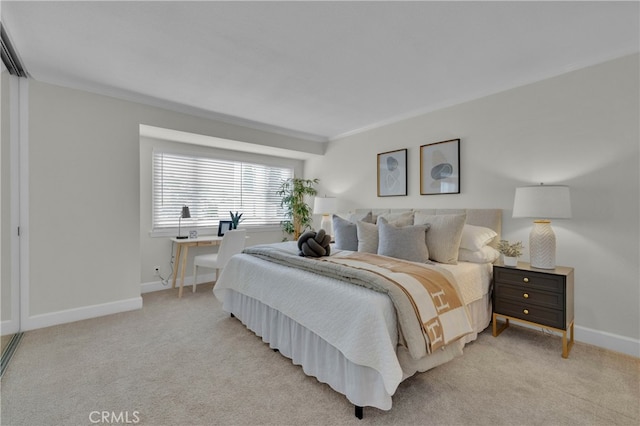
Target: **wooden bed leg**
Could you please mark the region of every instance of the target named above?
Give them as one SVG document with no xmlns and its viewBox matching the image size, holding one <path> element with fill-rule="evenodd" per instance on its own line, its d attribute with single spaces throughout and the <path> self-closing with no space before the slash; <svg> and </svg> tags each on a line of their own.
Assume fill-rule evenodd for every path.
<svg viewBox="0 0 640 426">
<path fill-rule="evenodd" d="M 357 418 L 361 420 L 363 417 L 363 407 L 359 406 L 355 406 L 355 415 Z"/>
<path fill-rule="evenodd" d="M 235 315 L 232 313 L 230 313 L 230 317 L 233 318 L 235 318 Z"/>
</svg>

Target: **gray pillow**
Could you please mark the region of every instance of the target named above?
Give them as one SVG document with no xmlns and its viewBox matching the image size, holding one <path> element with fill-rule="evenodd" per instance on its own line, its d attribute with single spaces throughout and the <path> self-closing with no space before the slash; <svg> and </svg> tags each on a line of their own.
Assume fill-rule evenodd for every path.
<svg viewBox="0 0 640 426">
<path fill-rule="evenodd" d="M 378 254 L 405 260 L 426 263 L 429 259 L 429 252 L 426 243 L 426 235 L 430 225 L 417 225 L 398 227 L 388 223 L 385 218 L 379 216 L 378 220 L 379 230 Z"/>
<path fill-rule="evenodd" d="M 416 211 L 414 219 L 414 225 L 431 224 L 426 240 L 430 259 L 441 263 L 450 264 L 457 264 L 459 248 L 461 240 L 464 225 L 466 221 L 466 214 L 427 215 Z"/>
<path fill-rule="evenodd" d="M 332 222 L 335 244 L 336 249 L 356 251 L 358 250 L 357 224 L 334 214 L 332 217 Z M 362 220 L 364 222 L 372 222 L 372 215 L 370 211 Z"/>
</svg>

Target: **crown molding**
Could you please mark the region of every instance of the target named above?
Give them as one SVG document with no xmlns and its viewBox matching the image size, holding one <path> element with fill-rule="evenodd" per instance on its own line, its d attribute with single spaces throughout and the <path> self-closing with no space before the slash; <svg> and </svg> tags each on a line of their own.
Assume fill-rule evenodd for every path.
<svg viewBox="0 0 640 426">
<path fill-rule="evenodd" d="M 146 95 L 126 90 L 79 80 L 64 78 L 52 78 L 46 75 L 34 79 L 45 83 L 74 89 L 127 101 L 138 103 L 188 115 L 251 129 L 317 143 L 325 143 L 329 141 L 329 137 L 281 127 L 212 111 Z"/>
</svg>

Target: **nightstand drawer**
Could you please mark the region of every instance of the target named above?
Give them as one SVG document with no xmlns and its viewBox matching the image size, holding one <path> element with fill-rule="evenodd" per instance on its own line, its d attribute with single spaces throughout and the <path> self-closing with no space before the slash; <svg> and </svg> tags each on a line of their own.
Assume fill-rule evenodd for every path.
<svg viewBox="0 0 640 426">
<path fill-rule="evenodd" d="M 508 299 L 496 298 L 494 307 L 496 312 L 506 315 L 547 326 L 562 329 L 566 328 L 564 313 L 562 309 L 553 309 L 531 304 L 523 303 L 519 301 L 513 301 Z"/>
<path fill-rule="evenodd" d="M 494 275 L 495 282 L 525 286 L 529 288 L 555 292 L 560 293 L 564 292 L 564 278 L 563 276 L 519 270 L 520 269 L 495 268 Z"/>
<path fill-rule="evenodd" d="M 563 310 L 565 305 L 564 297 L 564 293 L 547 292 L 531 289 L 521 285 L 516 286 L 499 283 L 494 290 L 497 298 L 500 299 L 504 298 L 511 299 L 516 303 L 543 306 L 553 309 Z"/>
</svg>

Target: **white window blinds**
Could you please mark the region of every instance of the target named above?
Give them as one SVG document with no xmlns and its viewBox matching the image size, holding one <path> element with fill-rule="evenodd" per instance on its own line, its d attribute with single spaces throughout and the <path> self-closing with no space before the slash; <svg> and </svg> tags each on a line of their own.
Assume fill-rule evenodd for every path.
<svg viewBox="0 0 640 426">
<path fill-rule="evenodd" d="M 177 227 L 182 206 L 189 206 L 191 219 L 182 219 L 182 226 L 191 227 L 217 227 L 220 220 L 230 220 L 230 211 L 242 213 L 242 226 L 261 225 L 279 225 L 284 218 L 284 210 L 280 206 L 280 197 L 275 194 L 284 179 L 293 178 L 293 168 L 279 167 L 235 161 L 221 160 L 213 158 L 153 151 L 153 230 L 158 230 Z"/>
</svg>

